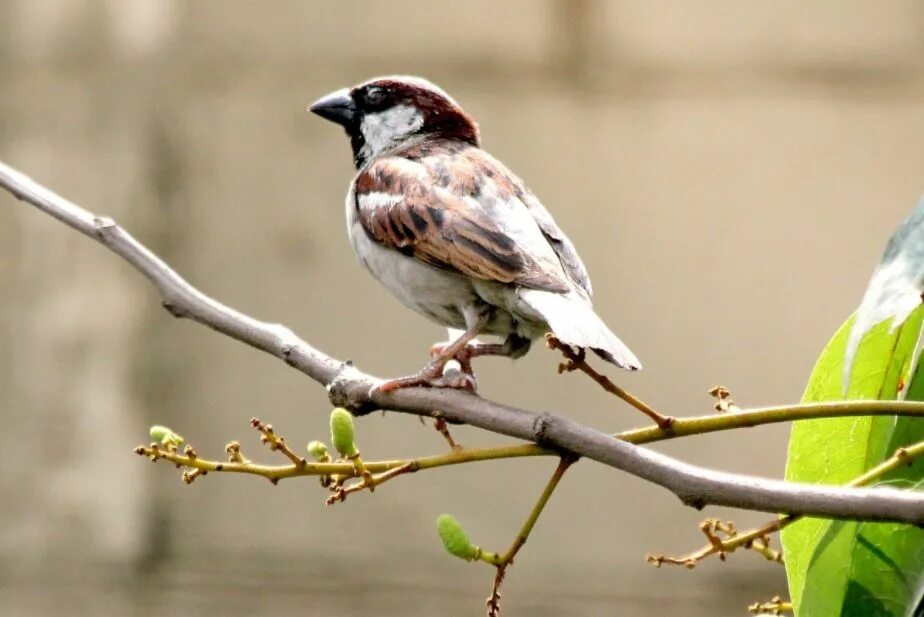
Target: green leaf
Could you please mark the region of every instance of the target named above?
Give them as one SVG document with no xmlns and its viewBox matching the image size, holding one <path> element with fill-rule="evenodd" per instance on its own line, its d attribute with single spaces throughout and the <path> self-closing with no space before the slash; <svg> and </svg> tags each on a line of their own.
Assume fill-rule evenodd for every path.
<svg viewBox="0 0 924 617">
<path fill-rule="evenodd" d="M 797 615 L 856 617 L 862 616 L 905 617 L 924 568 L 924 530 L 907 525 L 842 521 L 809 518 L 798 521 L 784 530 L 782 537 L 790 594 Z M 892 455 L 897 448 L 924 440 L 924 421 L 915 418 L 863 417 L 827 419 L 794 424 L 791 437 L 785 478 L 792 481 L 843 485 Z M 853 362 L 852 376 L 845 396 L 843 392 L 844 358 L 853 318 L 843 325 L 825 348 L 812 373 L 802 402 L 854 399 L 894 400 L 901 397 L 908 381 L 924 322 L 924 308 L 917 308 L 903 324 L 893 328 L 890 318 L 869 329 L 857 348 Z M 911 488 L 924 476 L 924 465 L 920 461 L 913 466 L 900 468 L 884 477 L 881 482 Z M 906 399 L 924 400 L 924 371 L 919 366 L 909 384 Z"/>
<path fill-rule="evenodd" d="M 924 198 L 922 198 L 906 219 L 900 224 L 891 237 L 882 257 L 873 274 L 856 314 L 852 329 L 848 337 L 843 373 L 845 385 L 850 381 L 852 362 L 858 347 L 865 334 L 874 326 L 888 320 L 895 325 L 903 323 L 907 318 L 921 303 L 921 298 L 924 291 Z"/>
</svg>

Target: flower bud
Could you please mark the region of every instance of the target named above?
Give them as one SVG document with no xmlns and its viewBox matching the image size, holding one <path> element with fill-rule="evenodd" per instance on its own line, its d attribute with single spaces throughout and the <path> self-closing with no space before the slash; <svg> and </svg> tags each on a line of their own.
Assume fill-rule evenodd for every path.
<svg viewBox="0 0 924 617">
<path fill-rule="evenodd" d="M 322 461 L 325 459 L 329 459 L 327 446 L 321 442 L 316 440 L 310 442 L 307 446 L 307 450 L 310 455 L 318 461 Z"/>
<path fill-rule="evenodd" d="M 179 435 L 166 426 L 155 425 L 150 428 L 149 434 L 151 438 L 162 445 L 168 445 L 179 446 L 184 443 L 184 439 Z"/>
<path fill-rule="evenodd" d="M 451 514 L 441 514 L 437 520 L 437 530 L 445 548 L 449 553 L 464 560 L 471 561 L 478 558 L 479 549 L 472 544 L 458 521 Z"/>
<path fill-rule="evenodd" d="M 331 413 L 330 419 L 331 437 L 333 446 L 343 457 L 350 458 L 354 457 L 359 453 L 354 443 L 355 433 L 355 429 L 352 415 L 346 410 L 342 408 L 335 408 Z"/>
</svg>

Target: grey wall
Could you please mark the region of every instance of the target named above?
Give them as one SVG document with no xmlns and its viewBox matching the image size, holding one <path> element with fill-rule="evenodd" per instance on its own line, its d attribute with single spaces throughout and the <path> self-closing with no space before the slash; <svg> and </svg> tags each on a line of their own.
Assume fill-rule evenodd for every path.
<svg viewBox="0 0 924 617">
<path fill-rule="evenodd" d="M 303 112 L 309 100 L 380 72 L 422 74 L 440 83 L 479 119 L 487 147 L 527 180 L 575 241 L 594 278 L 599 312 L 642 358 L 647 370 L 618 381 L 671 414 L 708 412 L 707 388 L 722 382 L 743 406 L 795 401 L 823 342 L 857 303 L 885 240 L 924 187 L 924 10 L 915 0 L 760 3 L 532 0 L 436 3 L 0 0 L 0 158 L 78 203 L 116 218 L 204 291 L 260 318 L 283 322 L 323 349 L 382 376 L 414 371 L 443 332 L 398 305 L 358 268 L 345 239 L 342 201 L 352 170 L 343 134 Z M 480 544 L 501 548 L 509 542 L 553 466 L 551 459 L 473 465 L 418 475 L 329 509 L 313 479 L 271 485 L 258 479 L 211 476 L 186 488 L 167 465 L 150 466 L 130 452 L 153 422 L 174 426 L 204 454 L 219 455 L 226 441 L 240 439 L 249 455 L 270 461 L 246 423 L 254 414 L 272 423 L 297 445 L 325 435 L 328 405 L 322 390 L 282 364 L 193 324 L 170 319 L 144 281 L 103 249 L 5 194 L 0 197 L 0 611 L 5 615 L 278 614 L 403 615 L 479 614 L 492 572 L 444 556 L 432 523 L 443 510 L 456 514 Z M 645 552 L 681 552 L 700 544 L 696 523 L 704 516 L 732 516 L 740 527 L 765 520 L 761 515 L 685 509 L 666 492 L 585 462 L 570 472 L 507 580 L 504 597 L 509 615 L 745 614 L 746 603 L 786 591 L 782 571 L 747 553 L 689 571 L 650 568 Z M 556 355 L 539 348 L 519 363 L 487 359 L 479 364 L 482 393 L 500 401 L 563 412 L 608 431 L 638 425 L 642 419 L 575 376 L 555 376 Z M 675 442 L 658 448 L 695 463 L 768 476 L 782 475 L 787 428 L 775 427 Z M 444 447 L 437 434 L 411 417 L 374 415 L 358 425 L 364 456 L 378 458 L 440 452 Z M 501 439 L 457 428 L 465 445 L 500 443 Z"/>
</svg>

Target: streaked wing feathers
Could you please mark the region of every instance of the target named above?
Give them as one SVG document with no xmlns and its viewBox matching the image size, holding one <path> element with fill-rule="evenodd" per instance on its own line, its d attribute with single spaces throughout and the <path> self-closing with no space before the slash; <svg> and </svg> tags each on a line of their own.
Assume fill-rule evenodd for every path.
<svg viewBox="0 0 924 617">
<path fill-rule="evenodd" d="M 358 218 L 369 237 L 380 244 L 416 258 L 433 266 L 480 279 L 517 284 L 529 288 L 566 293 L 571 288 L 560 274 L 533 259 L 495 224 L 484 210 L 473 206 L 470 200 L 440 185 L 428 168 L 420 163 L 399 157 L 392 157 L 379 160 L 360 173 L 356 181 L 355 196 Z"/>
</svg>

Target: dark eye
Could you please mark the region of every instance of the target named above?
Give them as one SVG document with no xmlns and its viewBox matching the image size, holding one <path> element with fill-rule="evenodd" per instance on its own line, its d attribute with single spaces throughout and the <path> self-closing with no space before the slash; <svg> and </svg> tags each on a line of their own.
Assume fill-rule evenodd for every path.
<svg viewBox="0 0 924 617">
<path fill-rule="evenodd" d="M 367 105 L 373 106 L 377 106 L 384 102 L 386 95 L 385 89 L 380 87 L 371 87 L 366 92 L 364 96 L 364 100 Z"/>
</svg>

